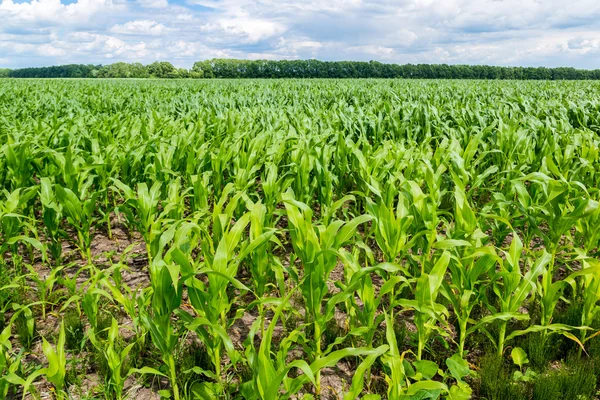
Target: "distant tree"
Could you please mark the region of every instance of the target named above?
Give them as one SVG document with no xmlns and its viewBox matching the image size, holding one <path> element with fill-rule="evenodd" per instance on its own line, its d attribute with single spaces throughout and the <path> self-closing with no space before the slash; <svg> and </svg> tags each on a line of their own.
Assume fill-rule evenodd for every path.
<svg viewBox="0 0 600 400">
<path fill-rule="evenodd" d="M 9 69 L 4 68 L 0 68 L 0 78 L 6 78 L 10 76 L 10 74 L 11 70 Z"/>
<path fill-rule="evenodd" d="M 146 78 L 150 77 L 150 75 L 147 67 L 140 63 L 132 63 L 134 64 L 129 64 L 130 77 L 133 78 Z"/>
<path fill-rule="evenodd" d="M 104 66 L 101 68 L 98 74 L 98 77 L 103 78 L 128 78 L 132 77 L 132 72 L 130 66 L 130 64 L 122 62 L 118 62 L 116 63 Z"/>
<path fill-rule="evenodd" d="M 119 62 L 104 66 L 84 65 L 76 64 L 36 68 L 26 68 L 14 70 L 0 69 L 0 77 L 31 78 L 87 78 L 91 77 L 104 78 L 244 78 L 394 78 L 417 79 L 525 79 L 548 80 L 583 79 L 600 79 L 600 70 L 580 70 L 572 68 L 520 67 L 505 67 L 481 65 L 414 64 L 387 64 L 375 61 L 364 62 L 346 61 L 333 61 L 327 62 L 314 59 L 304 60 L 256 60 L 212 59 L 195 63 L 192 69 L 176 68 L 170 63 L 165 61 L 158 61 L 146 66 L 139 63 L 130 63 Z"/>
<path fill-rule="evenodd" d="M 29 68 L 18 69 L 9 71 L 9 76 L 17 78 L 83 78 L 92 77 L 92 71 L 99 67 L 93 65 L 71 64 L 70 65 L 54 66 L 49 67 Z"/>
<path fill-rule="evenodd" d="M 213 78 L 214 74 L 213 70 L 212 63 L 211 61 L 200 61 L 195 63 L 194 64 L 192 70 L 194 72 L 200 74 L 205 78 Z"/>
<path fill-rule="evenodd" d="M 170 62 L 162 61 L 157 61 L 147 66 L 148 73 L 153 77 L 159 78 L 163 78 L 178 77 L 179 75 L 177 70 Z"/>
</svg>

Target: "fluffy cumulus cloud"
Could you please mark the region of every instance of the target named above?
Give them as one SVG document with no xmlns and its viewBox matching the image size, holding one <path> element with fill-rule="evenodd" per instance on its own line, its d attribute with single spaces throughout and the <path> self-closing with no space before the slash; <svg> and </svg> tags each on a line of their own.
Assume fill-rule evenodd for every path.
<svg viewBox="0 0 600 400">
<path fill-rule="evenodd" d="M 129 35 L 148 36 L 161 36 L 167 33 L 172 30 L 164 25 L 155 21 L 145 20 L 133 20 L 120 25 L 114 25 L 109 31 L 115 34 Z"/>
<path fill-rule="evenodd" d="M 584 68 L 600 68 L 600 2 L 595 0 L 462 0 L 210 0 L 0 0 L 0 67 L 18 67 L 80 62 L 104 64 L 119 61 L 151 62 L 157 60 L 168 60 L 181 67 L 190 67 L 194 61 L 211 58 L 286 59 L 317 58 L 325 60 L 373 60 L 402 63 L 466 63 L 471 64 L 569 66 Z"/>
</svg>

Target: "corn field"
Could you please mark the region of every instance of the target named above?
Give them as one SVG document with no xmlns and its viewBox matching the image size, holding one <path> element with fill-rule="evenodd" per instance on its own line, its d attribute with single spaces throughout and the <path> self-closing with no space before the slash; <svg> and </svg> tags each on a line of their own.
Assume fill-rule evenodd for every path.
<svg viewBox="0 0 600 400">
<path fill-rule="evenodd" d="M 600 373 L 600 84 L 591 82 L 341 80 L 217 81 L 8 80 L 0 82 L 0 389 L 0 398 L 55 399 L 422 399 L 595 399 Z"/>
</svg>

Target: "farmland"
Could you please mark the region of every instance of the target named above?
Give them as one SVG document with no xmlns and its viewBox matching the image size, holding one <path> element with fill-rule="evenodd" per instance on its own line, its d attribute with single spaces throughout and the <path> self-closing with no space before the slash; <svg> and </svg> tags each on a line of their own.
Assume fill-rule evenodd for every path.
<svg viewBox="0 0 600 400">
<path fill-rule="evenodd" d="M 591 399 L 596 397 L 600 367 L 600 192 L 600 82 L 360 80 L 188 80 L 4 80 L 0 82 L 0 384 L 0 398 L 113 399 L 277 399 L 295 398 L 350 399 Z"/>
</svg>

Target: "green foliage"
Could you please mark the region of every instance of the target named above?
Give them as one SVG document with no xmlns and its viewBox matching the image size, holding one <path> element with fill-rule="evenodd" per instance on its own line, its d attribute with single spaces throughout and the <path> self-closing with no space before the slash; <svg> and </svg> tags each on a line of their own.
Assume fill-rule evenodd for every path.
<svg viewBox="0 0 600 400">
<path fill-rule="evenodd" d="M 39 373 L 45 375 L 46 379 L 54 386 L 58 399 L 67 398 L 67 396 L 64 390 L 66 371 L 65 333 L 64 322 L 61 323 L 59 337 L 54 349 L 45 338 L 42 338 L 43 342 L 43 352 L 48 361 L 48 367 L 39 371 Z"/>
<path fill-rule="evenodd" d="M 329 378 L 339 380 L 341 398 L 404 398 L 491 399 L 543 397 L 590 398 L 600 364 L 598 348 L 600 268 L 599 260 L 600 182 L 600 86 L 593 82 L 508 82 L 371 80 L 205 81 L 157 80 L 4 80 L 0 100 L 0 305 L 3 321 L 0 339 L 0 397 L 30 393 L 45 378 L 59 397 L 73 384 L 84 386 L 83 374 L 97 373 L 103 380 L 100 389 L 106 398 L 123 398 L 128 377 L 166 397 L 263 399 L 330 396 Z M 214 60 L 198 64 L 194 73 L 207 77 L 268 75 L 276 78 L 307 62 L 244 62 Z M 190 77 L 190 73 L 163 62 L 145 66 L 118 63 L 92 74 L 114 76 Z M 392 74 L 393 67 L 372 63 L 309 63 L 317 75 Z M 431 74 L 450 74 L 456 68 L 431 68 Z M 349 378 L 335 372 L 346 367 Z M 551 70 L 534 70 L 546 77 Z"/>
<path fill-rule="evenodd" d="M 513 399 L 517 400 L 522 399 L 524 400 L 529 398 L 524 388 L 521 384 L 514 382 L 510 372 L 503 359 L 491 355 L 487 355 L 481 362 L 479 373 L 480 383 L 479 392 L 482 397 L 489 400 Z"/>
<path fill-rule="evenodd" d="M 77 351 L 81 351 L 85 343 L 84 338 L 85 330 L 83 321 L 80 314 L 77 310 L 73 308 L 69 308 L 64 314 L 65 336 L 65 345 L 67 349 Z"/>
<path fill-rule="evenodd" d="M 18 314 L 14 321 L 14 327 L 16 335 L 21 346 L 26 350 L 30 350 L 37 335 L 36 324 L 32 314 L 30 310 L 24 308 L 22 312 Z"/>
<path fill-rule="evenodd" d="M 162 62 L 156 62 L 149 64 L 146 68 L 148 73 L 151 77 L 162 78 L 175 78 L 179 77 L 179 71 L 169 62 L 164 61 Z"/>
<path fill-rule="evenodd" d="M 569 341 L 565 339 L 551 338 L 541 333 L 533 333 L 526 336 L 522 344 L 525 349 L 529 359 L 531 367 L 539 371 L 544 370 L 547 366 L 550 360 L 552 360 L 556 355 L 556 346 L 567 345 Z"/>
<path fill-rule="evenodd" d="M 529 363 L 529 361 L 527 357 L 527 355 L 523 349 L 519 347 L 514 347 L 511 352 L 511 357 L 513 361 L 516 365 L 518 365 L 521 370 L 523 369 L 523 365 Z"/>
<path fill-rule="evenodd" d="M 546 373 L 537 377 L 534 382 L 533 389 L 533 399 L 537 400 L 553 398 L 569 400 L 586 399 L 593 399 L 596 393 L 597 379 L 593 367 L 589 362 L 570 358 L 560 369 L 550 370 Z"/>
<path fill-rule="evenodd" d="M 158 61 L 145 66 L 139 63 L 129 63 L 120 62 L 104 66 L 84 65 L 66 65 L 47 67 L 11 69 L 0 69 L 0 77 L 31 78 L 146 78 L 152 77 L 163 78 L 393 78 L 416 79 L 504 79 L 561 80 L 600 79 L 599 70 L 585 70 L 563 67 L 556 68 L 534 67 L 505 67 L 478 65 L 414 64 L 397 65 L 377 62 L 301 60 L 254 60 L 213 59 L 194 63 L 192 70 L 182 68 L 177 69 L 168 61 Z"/>
</svg>

